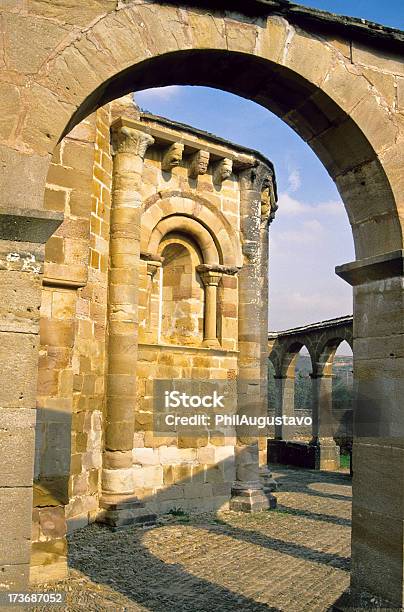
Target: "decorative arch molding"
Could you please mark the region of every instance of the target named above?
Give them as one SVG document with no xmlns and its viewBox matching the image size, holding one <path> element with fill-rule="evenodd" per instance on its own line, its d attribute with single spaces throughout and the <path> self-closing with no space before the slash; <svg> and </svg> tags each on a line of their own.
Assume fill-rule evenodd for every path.
<svg viewBox="0 0 404 612">
<path fill-rule="evenodd" d="M 180 245 L 186 249 L 190 253 L 190 257 L 194 267 L 196 268 L 203 263 L 202 253 L 199 253 L 199 245 L 195 243 L 192 239 L 187 236 L 183 236 L 180 234 L 172 232 L 174 233 L 167 234 L 162 238 L 158 246 L 158 255 L 161 256 L 165 248 L 171 245 Z"/>
<path fill-rule="evenodd" d="M 142 229 L 141 236 L 141 250 L 150 251 L 149 246 L 153 232 L 161 221 L 168 218 L 177 218 L 184 226 L 186 218 L 195 222 L 193 227 L 200 237 L 204 236 L 204 241 L 208 246 L 208 238 L 205 232 L 210 235 L 219 257 L 219 261 L 212 261 L 212 263 L 219 263 L 231 266 L 242 266 L 243 261 L 239 236 L 223 214 L 209 200 L 191 192 L 184 192 L 176 190 L 162 191 L 147 199 L 144 204 L 141 222 Z M 213 250 L 210 245 L 209 257 L 213 257 Z M 200 226 L 197 230 L 196 222 Z"/>
<path fill-rule="evenodd" d="M 164 218 L 158 222 L 151 234 L 147 246 L 146 251 L 152 253 L 158 252 L 160 244 L 168 234 L 173 232 L 177 233 L 179 232 L 192 237 L 197 243 L 201 251 L 203 258 L 203 263 L 210 264 L 221 264 L 220 256 L 212 236 L 206 228 L 194 219 L 186 216 L 177 215 Z"/>
</svg>

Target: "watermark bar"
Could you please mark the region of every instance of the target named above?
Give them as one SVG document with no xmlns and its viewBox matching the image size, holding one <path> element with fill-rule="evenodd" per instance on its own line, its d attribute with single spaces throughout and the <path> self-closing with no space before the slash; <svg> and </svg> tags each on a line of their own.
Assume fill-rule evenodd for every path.
<svg viewBox="0 0 404 612">
<path fill-rule="evenodd" d="M 230 437 L 242 434 L 248 437 L 268 437 L 269 429 L 283 421 L 292 427 L 305 426 L 311 428 L 312 420 L 309 415 L 292 417 L 276 416 L 268 411 L 266 405 L 260 395 L 260 384 L 234 380 L 207 380 L 181 379 L 179 380 L 155 380 L 153 387 L 153 434 L 158 437 L 176 436 L 197 437 Z M 242 394 L 243 400 L 242 405 L 239 399 Z"/>
<path fill-rule="evenodd" d="M 0 592 L 0 609 L 12 608 L 15 607 L 40 605 L 53 606 L 58 606 L 66 604 L 66 593 L 58 592 Z"/>
</svg>

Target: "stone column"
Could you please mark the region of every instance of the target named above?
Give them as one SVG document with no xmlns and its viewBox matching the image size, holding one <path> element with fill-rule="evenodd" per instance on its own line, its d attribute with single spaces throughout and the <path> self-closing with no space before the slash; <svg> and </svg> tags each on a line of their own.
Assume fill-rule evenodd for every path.
<svg viewBox="0 0 404 612">
<path fill-rule="evenodd" d="M 403 408 L 404 386 L 403 370 L 404 352 L 404 251 L 400 250 L 338 267 L 336 273 L 354 286 L 353 354 L 354 358 L 354 413 L 352 540 L 351 594 L 360 601 L 360 594 L 366 591 L 375 596 L 386 599 L 390 605 L 381 604 L 382 608 L 404 608 L 404 412 Z"/>
<path fill-rule="evenodd" d="M 44 244 L 62 222 L 63 214 L 32 209 L 13 209 L 0 208 L 0 293 L 1 297 L 0 320 L 0 540 L 0 576 L 1 590 L 24 591 L 28 589 L 32 519 L 32 490 L 34 466 L 34 440 L 35 430 L 39 335 L 39 309 L 41 301 L 41 281 L 43 272 Z"/>
<path fill-rule="evenodd" d="M 140 218 L 141 202 L 140 187 L 145 151 L 155 141 L 150 135 L 134 129 L 123 120 L 118 120 L 112 125 L 113 167 L 113 185 L 111 217 L 108 322 L 109 335 L 108 342 L 107 404 L 105 427 L 105 445 L 103 459 L 101 507 L 105 510 L 99 519 L 115 528 L 135 522 L 147 523 L 150 519 L 143 505 L 135 498 L 132 459 L 136 398 L 136 375 L 138 332 L 138 270 L 140 258 Z"/>
<path fill-rule="evenodd" d="M 276 393 L 276 406 L 275 417 L 293 417 L 295 413 L 295 377 L 290 375 L 286 376 L 275 377 Z M 283 441 L 293 440 L 295 431 L 293 426 L 282 423 L 280 424 L 275 424 L 275 440 L 285 440 Z"/>
<path fill-rule="evenodd" d="M 295 376 L 289 374 L 283 375 L 279 374 L 275 377 L 275 418 L 289 417 L 293 417 L 295 413 L 294 401 L 295 391 Z M 284 464 L 288 463 L 288 450 L 287 441 L 293 440 L 295 431 L 294 426 L 288 425 L 283 422 L 277 424 L 275 421 L 275 439 L 268 439 L 268 463 L 275 463 Z"/>
<path fill-rule="evenodd" d="M 312 439 L 310 444 L 315 447 L 315 469 L 334 471 L 339 469 L 340 463 L 339 448 L 336 444 L 333 438 L 335 431 L 335 424 L 332 409 L 332 383 L 333 379 L 332 374 L 324 374 L 320 373 L 311 375 L 312 387 Z"/>
<path fill-rule="evenodd" d="M 261 382 L 262 324 L 265 327 L 267 302 L 263 295 L 262 263 L 263 251 L 261 236 L 261 194 L 264 181 L 270 171 L 265 165 L 261 164 L 256 167 L 244 170 L 239 174 L 240 186 L 240 207 L 242 242 L 244 259 L 243 266 L 239 273 L 239 363 L 238 386 L 238 415 L 257 416 L 267 414 L 267 407 L 261 393 Z M 264 491 L 259 479 L 259 452 L 258 435 L 249 428 L 238 427 L 237 431 L 236 462 L 236 480 L 232 488 L 232 498 L 230 504 L 232 510 L 249 512 L 262 510 L 274 506 L 276 501 L 269 491 Z"/>
<path fill-rule="evenodd" d="M 220 272 L 203 265 L 196 267 L 199 273 L 205 288 L 205 305 L 204 328 L 204 335 L 203 346 L 214 348 L 220 346 L 217 336 L 217 291 L 222 275 Z"/>
<path fill-rule="evenodd" d="M 269 408 L 268 387 L 268 370 L 269 350 L 268 343 L 269 315 L 268 309 L 269 303 L 269 227 L 273 219 L 276 208 L 276 198 L 274 190 L 273 176 L 269 172 L 261 185 L 261 214 L 260 227 L 261 269 L 260 273 L 261 279 L 261 291 L 263 303 L 263 307 L 261 313 L 261 346 L 260 369 L 260 378 L 261 384 L 260 393 L 262 401 L 267 413 Z M 268 464 L 268 437 L 261 436 L 258 441 L 259 447 L 259 451 L 260 479 L 265 489 L 272 491 L 276 490 L 276 483 L 272 476 Z"/>
<path fill-rule="evenodd" d="M 152 320 L 152 302 L 153 284 L 153 280 L 157 272 L 162 266 L 162 262 L 155 260 L 148 260 L 147 263 L 147 289 L 146 287 L 147 294 L 146 298 L 147 302 L 147 311 L 146 315 L 147 317 L 147 333 L 151 335 L 153 327 Z"/>
</svg>

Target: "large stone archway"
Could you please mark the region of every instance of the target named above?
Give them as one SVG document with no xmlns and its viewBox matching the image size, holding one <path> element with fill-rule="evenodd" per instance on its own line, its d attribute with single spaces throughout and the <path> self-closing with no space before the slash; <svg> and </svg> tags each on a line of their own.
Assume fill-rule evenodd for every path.
<svg viewBox="0 0 404 612">
<path fill-rule="evenodd" d="M 389 419 L 392 398 L 399 402 L 403 357 L 403 249 L 403 174 L 402 170 L 404 69 L 401 59 L 403 36 L 394 31 L 371 28 L 355 20 L 344 21 L 281 2 L 251 2 L 246 13 L 228 11 L 200 9 L 201 2 L 136 3 L 104 0 L 85 6 L 77 0 L 67 7 L 51 2 L 35 2 L 23 13 L 13 1 L 2 8 L 5 46 L 0 84 L 4 116 L 0 126 L 0 155 L 2 168 L 1 269 L 3 292 L 1 360 L 1 428 L 8 442 L 2 446 L 0 496 L 4 524 L 0 538 L 2 584 L 24 584 L 29 557 L 29 541 L 33 455 L 17 452 L 18 447 L 32 445 L 33 410 L 35 402 L 40 275 L 44 244 L 60 221 L 60 216 L 43 211 L 43 194 L 50 157 L 60 137 L 97 107 L 131 90 L 170 84 L 199 84 L 225 89 L 251 99 L 273 111 L 298 132 L 316 153 L 339 188 L 352 226 L 357 262 L 340 267 L 338 273 L 354 286 L 354 358 L 358 392 L 376 403 L 380 419 Z M 401 439 L 388 437 L 356 442 L 353 521 L 353 585 L 357 590 L 366 589 L 389 598 L 399 605 L 403 603 L 403 509 L 400 495 L 391 496 L 391 491 L 401 491 L 403 472 Z"/>
</svg>

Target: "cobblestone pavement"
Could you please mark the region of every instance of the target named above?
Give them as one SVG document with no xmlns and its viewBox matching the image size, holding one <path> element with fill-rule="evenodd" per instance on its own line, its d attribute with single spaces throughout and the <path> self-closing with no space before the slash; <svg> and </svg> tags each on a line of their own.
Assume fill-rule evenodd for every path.
<svg viewBox="0 0 404 612">
<path fill-rule="evenodd" d="M 280 469 L 273 472 L 279 486 L 277 510 L 250 515 L 228 512 L 217 514 L 164 517 L 155 528 L 141 530 L 132 528 L 114 533 L 96 524 L 70 535 L 70 579 L 51 588 L 68 592 L 65 611 L 94 610 L 173 612 L 281 611 L 318 612 L 327 610 L 349 584 L 351 486 L 347 473 L 322 473 L 304 470 Z"/>
</svg>

